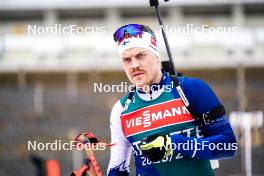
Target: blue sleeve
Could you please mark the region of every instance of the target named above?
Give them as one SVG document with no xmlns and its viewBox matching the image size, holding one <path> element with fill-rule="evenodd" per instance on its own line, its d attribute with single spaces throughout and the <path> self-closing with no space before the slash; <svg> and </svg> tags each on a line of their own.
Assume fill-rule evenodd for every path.
<svg viewBox="0 0 264 176">
<path fill-rule="evenodd" d="M 182 82 L 181 80 L 181 85 L 184 92 L 187 98 L 190 102 L 191 106 L 192 106 L 195 113 L 195 114 L 199 115 L 203 114 L 212 109 L 220 104 L 220 103 L 217 97 L 211 88 L 203 81 L 199 79 L 195 78 L 184 78 Z"/>
<path fill-rule="evenodd" d="M 175 134 L 171 136 L 172 142 L 176 147 L 174 147 L 174 152 L 181 153 L 186 156 L 195 158 L 200 159 L 220 159 L 229 158 L 234 156 L 237 149 L 237 145 L 235 136 L 226 115 L 224 115 L 213 122 L 205 126 L 203 133 L 206 135 L 202 138 L 198 138 L 186 137 L 181 135 Z M 199 79 L 193 78 L 185 78 L 181 83 L 184 92 L 188 100 L 193 108 L 194 113 L 201 115 L 209 111 L 220 104 L 218 99 L 210 87 L 206 83 Z M 190 147 L 186 150 L 182 145 L 176 145 L 180 143 L 189 143 Z"/>
</svg>

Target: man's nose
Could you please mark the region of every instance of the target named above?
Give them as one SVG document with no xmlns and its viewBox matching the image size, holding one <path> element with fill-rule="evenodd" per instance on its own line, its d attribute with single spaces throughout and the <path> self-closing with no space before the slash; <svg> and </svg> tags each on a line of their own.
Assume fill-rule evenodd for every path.
<svg viewBox="0 0 264 176">
<path fill-rule="evenodd" d="M 139 61 L 135 58 L 132 58 L 131 64 L 131 68 L 134 69 L 138 68 L 140 65 Z"/>
</svg>

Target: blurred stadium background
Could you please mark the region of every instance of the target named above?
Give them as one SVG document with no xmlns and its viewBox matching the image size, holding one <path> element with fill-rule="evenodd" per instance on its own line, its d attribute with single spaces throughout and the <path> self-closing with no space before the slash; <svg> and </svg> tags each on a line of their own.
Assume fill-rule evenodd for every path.
<svg viewBox="0 0 264 176">
<path fill-rule="evenodd" d="M 82 156 L 80 152 L 64 151 L 27 151 L 27 141 L 50 142 L 59 139 L 66 142 L 76 133 L 86 131 L 91 131 L 103 141 L 110 141 L 109 116 L 113 103 L 121 97 L 123 93 L 94 93 L 94 83 L 113 84 L 118 84 L 122 81 L 129 82 L 122 70 L 116 47 L 112 39 L 112 35 L 116 28 L 127 23 L 140 23 L 148 25 L 155 30 L 158 35 L 161 53 L 163 60 L 167 58 L 163 42 L 154 10 L 148 6 L 149 0 L 120 1 L 96 0 L 83 1 L 79 0 L 55 0 L 51 1 L 37 0 L 0 0 L 0 167 L 0 176 L 13 175 L 37 175 L 37 169 L 30 160 L 30 156 L 34 155 L 46 159 L 55 159 L 59 161 L 61 168 L 61 175 L 70 175 L 71 171 L 80 165 Z M 264 0 L 172 0 L 167 3 L 161 2 L 161 12 L 165 23 L 168 27 L 167 33 L 174 57 L 177 70 L 182 72 L 187 76 L 198 77 L 208 82 L 220 98 L 229 113 L 233 111 L 264 111 Z M 243 130 L 236 128 L 236 133 L 239 140 L 239 150 L 235 159 L 220 161 L 220 168 L 216 170 L 217 175 L 245 175 L 244 145 L 245 143 Z M 264 175 L 263 164 L 264 160 L 263 127 L 252 127 L 252 169 L 253 175 Z M 29 34 L 28 25 L 47 26 L 59 25 L 63 26 L 76 25 L 83 28 L 90 27 L 89 33 L 75 35 Z M 198 26 L 235 28 L 238 30 L 225 32 L 197 32 L 185 33 L 174 30 L 178 27 L 185 27 L 189 25 Z M 97 152 L 99 163 L 105 173 L 109 158 L 109 149 L 104 152 Z"/>
</svg>

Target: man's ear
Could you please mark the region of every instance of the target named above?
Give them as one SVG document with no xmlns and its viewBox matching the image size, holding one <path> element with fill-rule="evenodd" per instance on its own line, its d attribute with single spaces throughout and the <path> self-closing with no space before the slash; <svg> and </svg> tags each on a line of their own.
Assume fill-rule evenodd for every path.
<svg viewBox="0 0 264 176">
<path fill-rule="evenodd" d="M 158 64 L 160 62 L 160 58 L 159 57 L 155 55 L 157 62 Z"/>
<path fill-rule="evenodd" d="M 158 64 L 159 62 L 160 68 L 162 66 L 161 63 L 160 57 L 156 56 L 157 62 Z"/>
</svg>

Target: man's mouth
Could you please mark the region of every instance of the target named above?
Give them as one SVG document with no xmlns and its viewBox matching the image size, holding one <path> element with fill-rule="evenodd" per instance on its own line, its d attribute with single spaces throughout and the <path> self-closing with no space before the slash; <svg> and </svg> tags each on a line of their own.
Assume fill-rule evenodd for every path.
<svg viewBox="0 0 264 176">
<path fill-rule="evenodd" d="M 144 74 L 144 72 L 136 72 L 131 75 L 134 77 L 139 76 Z"/>
</svg>

